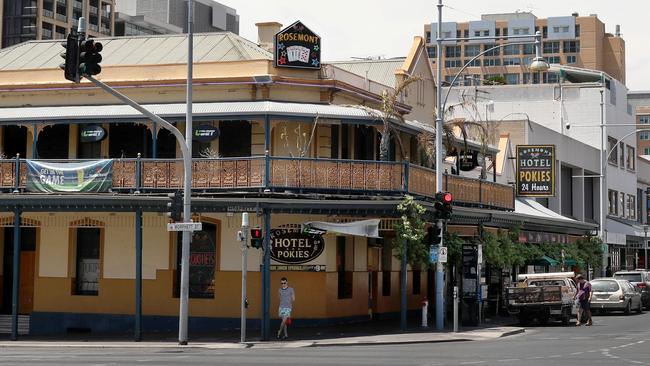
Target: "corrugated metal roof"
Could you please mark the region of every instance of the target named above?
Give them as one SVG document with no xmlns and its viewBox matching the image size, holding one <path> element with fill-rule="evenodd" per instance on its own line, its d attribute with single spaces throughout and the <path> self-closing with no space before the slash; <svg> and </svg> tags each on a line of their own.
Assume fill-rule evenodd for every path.
<svg viewBox="0 0 650 366">
<path fill-rule="evenodd" d="M 226 118 L 236 116 L 258 116 L 266 114 L 293 117 L 310 117 L 319 116 L 320 118 L 333 119 L 362 120 L 371 122 L 381 123 L 378 116 L 382 114 L 378 111 L 358 107 L 323 104 L 295 103 L 264 101 L 256 101 L 252 102 L 227 102 L 193 103 L 193 117 Z M 34 122 L 36 121 L 43 122 L 60 120 L 69 121 L 80 121 L 116 119 L 141 119 L 146 117 L 128 105 L 87 105 L 81 106 L 18 107 L 12 108 L 0 108 L 0 123 Z M 170 104 L 149 104 L 143 106 L 150 111 L 164 118 L 185 118 L 186 107 L 185 103 L 174 103 Z"/>
<path fill-rule="evenodd" d="M 182 64 L 187 62 L 187 37 L 184 33 L 173 35 L 158 35 L 127 37 L 97 38 L 103 45 L 102 58 L 102 66 L 122 65 Z M 219 32 L 215 33 L 203 33 L 194 35 L 194 63 L 221 61 L 230 61 L 263 59 L 271 60 L 273 55 L 250 41 L 230 32 Z M 60 43 L 64 40 L 47 40 L 45 41 L 31 41 L 0 50 L 0 71 L 9 70 L 57 68 L 63 61 L 60 55 L 64 50 Z"/>
<path fill-rule="evenodd" d="M 340 61 L 330 62 L 328 63 L 352 73 L 387 86 L 395 88 L 395 71 L 403 65 L 405 58 L 391 58 L 393 59 L 373 60 L 347 61 Z"/>
</svg>

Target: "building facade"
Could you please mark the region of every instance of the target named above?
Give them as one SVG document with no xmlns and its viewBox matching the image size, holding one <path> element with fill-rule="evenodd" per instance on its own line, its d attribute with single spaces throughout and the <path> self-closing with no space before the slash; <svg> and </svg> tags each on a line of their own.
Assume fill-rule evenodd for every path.
<svg viewBox="0 0 650 366">
<path fill-rule="evenodd" d="M 442 38 L 494 37 L 486 39 L 451 41 L 444 42 L 442 51 L 443 75 L 445 81 L 450 82 L 463 65 L 482 52 L 498 44 L 514 42 L 501 37 L 510 35 L 534 35 L 538 30 L 542 35 L 542 54 L 549 63 L 603 71 L 625 85 L 625 44 L 619 33 L 619 26 L 613 35 L 605 31 L 605 25 L 596 15 L 580 16 L 576 13 L 570 16 L 550 17 L 543 20 L 528 12 L 482 15 L 480 20 L 459 23 L 453 22 L 442 22 Z M 458 81 L 458 85 L 479 85 L 494 82 L 511 85 L 522 84 L 553 83 L 558 81 L 557 74 L 548 72 L 540 73 L 529 72 L 528 66 L 535 55 L 534 44 L 512 45 L 491 51 L 473 61 Z M 435 64 L 436 57 L 437 22 L 423 26 L 430 60 Z"/>
<path fill-rule="evenodd" d="M 116 35 L 123 36 L 182 33 L 187 32 L 187 0 L 121 0 L 116 5 L 117 16 L 116 21 Z M 212 0 L 194 0 L 194 32 L 213 32 L 226 31 L 239 34 L 239 16 L 234 9 Z"/>
<path fill-rule="evenodd" d="M 637 128 L 641 129 L 646 128 L 650 128 L 650 92 L 644 91 L 630 91 L 628 94 L 628 98 L 632 107 L 633 107 L 636 118 Z M 642 131 L 637 135 L 638 155 L 650 155 L 650 130 L 646 131 Z"/>
<path fill-rule="evenodd" d="M 84 16 L 87 21 L 87 35 L 94 37 L 110 36 L 114 34 L 115 0 L 2 0 L 0 4 L 2 11 L 2 23 L 0 29 L 3 49 L 26 41 L 35 40 L 64 39 L 71 29 L 77 30 L 78 25 L 78 19 Z"/>
</svg>

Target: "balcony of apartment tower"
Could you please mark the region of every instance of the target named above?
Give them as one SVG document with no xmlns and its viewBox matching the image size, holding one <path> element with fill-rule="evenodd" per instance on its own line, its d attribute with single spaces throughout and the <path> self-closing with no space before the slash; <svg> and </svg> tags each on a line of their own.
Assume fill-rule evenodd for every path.
<svg viewBox="0 0 650 366">
<path fill-rule="evenodd" d="M 53 19 L 55 18 L 54 11 L 55 5 L 54 7 L 54 2 L 51 0 L 44 0 L 43 3 L 42 13 L 43 17 Z"/>
</svg>

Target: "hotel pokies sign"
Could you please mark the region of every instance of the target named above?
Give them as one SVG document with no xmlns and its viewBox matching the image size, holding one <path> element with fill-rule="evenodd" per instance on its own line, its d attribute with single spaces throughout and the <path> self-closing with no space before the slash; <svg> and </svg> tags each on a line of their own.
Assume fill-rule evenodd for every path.
<svg viewBox="0 0 650 366">
<path fill-rule="evenodd" d="M 316 69 L 321 69 L 321 38 L 304 25 L 299 20 L 275 35 L 274 53 L 275 65 L 277 67 Z"/>
<path fill-rule="evenodd" d="M 301 264 L 309 262 L 317 258 L 323 253 L 324 247 L 324 241 L 321 235 L 310 234 L 301 232 L 299 229 L 291 228 L 278 228 L 271 230 L 271 238 L 270 254 L 271 258 L 277 262 L 285 264 Z"/>
<path fill-rule="evenodd" d="M 516 174 L 517 196 L 532 197 L 551 197 L 555 195 L 555 145 L 516 145 L 516 156 L 517 168 Z"/>
</svg>

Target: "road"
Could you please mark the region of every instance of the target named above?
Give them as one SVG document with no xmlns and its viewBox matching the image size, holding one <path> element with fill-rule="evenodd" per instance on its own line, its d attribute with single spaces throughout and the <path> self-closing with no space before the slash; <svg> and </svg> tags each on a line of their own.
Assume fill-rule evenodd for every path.
<svg viewBox="0 0 650 366">
<path fill-rule="evenodd" d="M 307 365 L 311 366 L 340 365 L 522 365 L 530 366 L 543 365 L 650 365 L 650 311 L 640 315 L 608 315 L 595 317 L 595 324 L 591 327 L 563 327 L 559 325 L 529 326 L 524 334 L 486 341 L 421 344 L 332 347 L 302 348 L 278 348 L 271 344 L 265 347 L 258 346 L 247 349 L 181 349 L 135 348 L 123 349 L 39 347 L 35 348 L 11 347 L 0 349 L 0 365 L 283 365 Z"/>
</svg>

